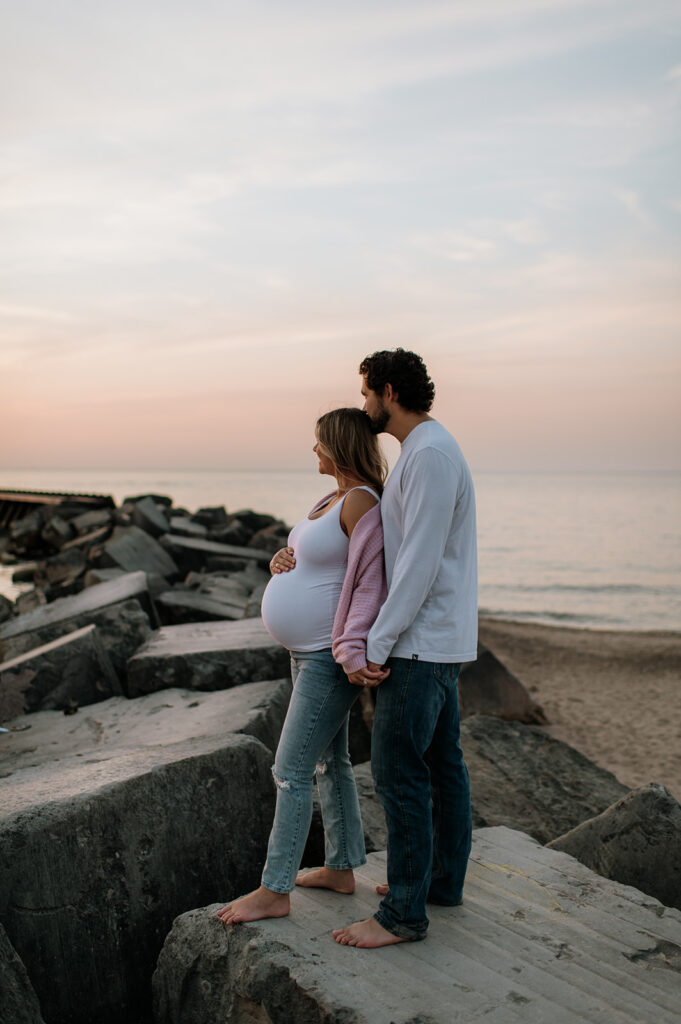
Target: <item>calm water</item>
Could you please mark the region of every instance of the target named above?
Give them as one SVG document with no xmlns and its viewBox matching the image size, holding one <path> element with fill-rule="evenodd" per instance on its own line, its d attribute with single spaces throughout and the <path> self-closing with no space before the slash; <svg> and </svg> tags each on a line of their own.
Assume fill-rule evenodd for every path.
<svg viewBox="0 0 681 1024">
<path fill-rule="evenodd" d="M 498 616 L 555 624 L 605 628 L 681 630 L 681 474 L 521 474 L 475 473 L 478 513 L 481 611 Z M 126 495 L 149 492 L 171 495 L 175 503 L 192 511 L 203 505 L 225 505 L 230 512 L 246 507 L 272 513 L 293 525 L 323 493 L 331 489 L 330 481 L 311 471 L 235 472 L 188 472 L 0 471 L 0 487 L 109 493 L 120 503 Z M 0 589 L 11 593 L 10 572 L 0 569 Z"/>
</svg>

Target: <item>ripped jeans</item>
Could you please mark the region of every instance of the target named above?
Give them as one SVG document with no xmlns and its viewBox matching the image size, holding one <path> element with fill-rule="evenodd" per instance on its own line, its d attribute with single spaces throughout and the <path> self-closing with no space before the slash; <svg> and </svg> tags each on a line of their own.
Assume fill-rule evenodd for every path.
<svg viewBox="0 0 681 1024">
<path fill-rule="evenodd" d="M 293 692 L 277 750 L 272 771 L 277 788 L 276 808 L 262 880 L 263 886 L 274 892 L 287 893 L 293 890 L 308 834 L 312 815 L 313 776 L 316 772 L 325 833 L 325 867 L 333 869 L 348 869 L 360 866 L 366 862 L 364 839 L 356 786 L 348 751 L 348 725 L 350 708 L 358 697 L 360 688 L 348 682 L 343 668 L 335 662 L 329 649 L 312 652 L 291 652 Z"/>
</svg>

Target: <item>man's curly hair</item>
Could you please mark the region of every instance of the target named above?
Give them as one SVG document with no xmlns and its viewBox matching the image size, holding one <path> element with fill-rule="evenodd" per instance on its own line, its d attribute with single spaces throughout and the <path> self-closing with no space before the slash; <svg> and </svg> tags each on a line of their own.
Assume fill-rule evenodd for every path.
<svg viewBox="0 0 681 1024">
<path fill-rule="evenodd" d="M 386 385 L 391 384 L 400 406 L 409 411 L 419 413 L 428 412 L 432 407 L 435 391 L 434 385 L 420 356 L 410 351 L 398 348 L 394 350 L 378 351 L 367 357 L 360 364 L 359 373 L 366 378 L 367 387 L 382 396 Z"/>
</svg>

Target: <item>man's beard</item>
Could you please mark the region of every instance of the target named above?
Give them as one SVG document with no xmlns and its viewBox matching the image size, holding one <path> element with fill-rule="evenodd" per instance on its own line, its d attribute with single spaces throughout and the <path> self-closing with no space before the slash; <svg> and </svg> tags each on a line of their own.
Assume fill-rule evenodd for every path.
<svg viewBox="0 0 681 1024">
<path fill-rule="evenodd" d="M 390 420 L 390 413 L 387 409 L 382 409 L 373 416 L 367 414 L 370 422 L 372 433 L 379 434 L 384 432 Z"/>
</svg>

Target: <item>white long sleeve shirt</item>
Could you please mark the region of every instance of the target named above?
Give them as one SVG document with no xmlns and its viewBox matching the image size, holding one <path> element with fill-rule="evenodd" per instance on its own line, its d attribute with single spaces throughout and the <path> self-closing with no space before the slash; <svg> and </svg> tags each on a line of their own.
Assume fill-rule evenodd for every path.
<svg viewBox="0 0 681 1024">
<path fill-rule="evenodd" d="M 368 636 L 367 659 L 381 665 L 391 656 L 443 663 L 468 662 L 477 658 L 477 547 L 474 488 L 469 468 L 456 441 L 442 425 L 432 419 L 416 426 L 403 442 L 401 454 L 388 480 L 381 502 L 388 595 Z"/>
</svg>

